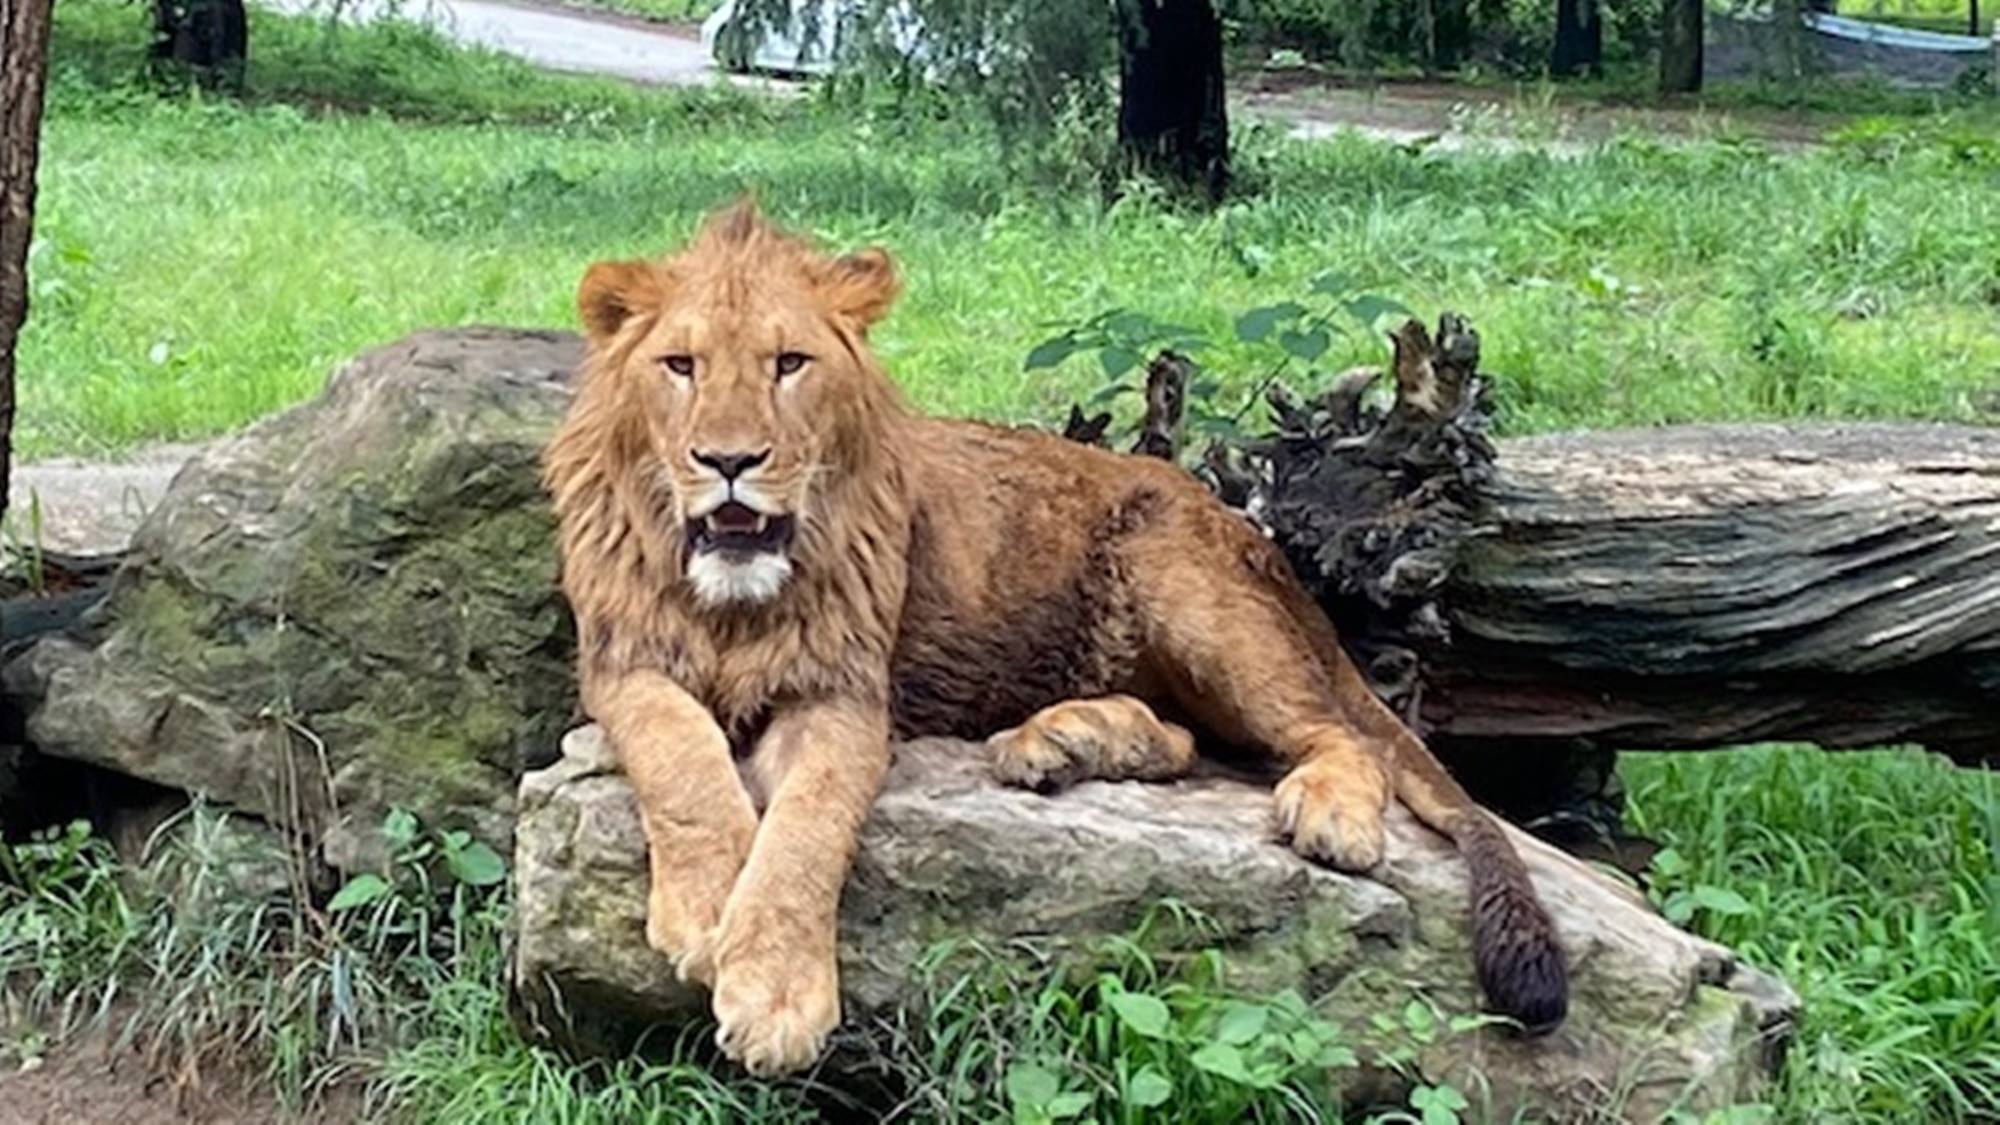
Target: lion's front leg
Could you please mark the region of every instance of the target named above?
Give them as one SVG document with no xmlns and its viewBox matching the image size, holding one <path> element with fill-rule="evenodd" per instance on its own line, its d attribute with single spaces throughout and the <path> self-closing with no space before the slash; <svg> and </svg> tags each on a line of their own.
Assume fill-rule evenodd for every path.
<svg viewBox="0 0 2000 1125">
<path fill-rule="evenodd" d="M 670 679 L 655 672 L 636 672 L 592 683 L 587 691 L 588 711 L 605 727 L 637 799 L 649 850 L 648 943 L 673 961 L 680 979 L 710 984 L 713 977 L 713 946 L 726 903 L 751 850 L 759 818 L 733 764 L 728 740 L 706 708 Z"/>
<path fill-rule="evenodd" d="M 833 701 L 796 706 L 779 714 L 759 744 L 752 767 L 769 799 L 750 857 L 724 911 L 715 952 L 714 1010 L 721 1049 L 758 1076 L 800 1069 L 816 1059 L 841 1016 L 835 941 L 839 896 L 857 844 L 860 827 L 878 791 L 889 760 L 887 715 L 884 706 Z"/>
</svg>

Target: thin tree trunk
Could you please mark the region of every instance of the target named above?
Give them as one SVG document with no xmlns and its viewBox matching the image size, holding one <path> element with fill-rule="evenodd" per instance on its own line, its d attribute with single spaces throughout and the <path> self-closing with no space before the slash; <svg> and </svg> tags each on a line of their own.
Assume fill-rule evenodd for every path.
<svg viewBox="0 0 2000 1125">
<path fill-rule="evenodd" d="M 184 68 L 205 85 L 241 89 L 247 56 L 247 18 L 243 0 L 154 0 L 154 37 L 151 53 L 156 64 Z"/>
<path fill-rule="evenodd" d="M 1601 20 L 1597 0 L 1558 0 L 1556 10 L 1557 24 L 1550 66 L 1551 74 L 1562 77 L 1598 72 L 1601 66 L 1602 44 Z"/>
<path fill-rule="evenodd" d="M 1119 128 L 1121 146 L 1139 167 L 1216 200 L 1222 196 L 1229 180 L 1229 147 L 1220 20 L 1210 0 L 1123 0 L 1121 7 L 1121 82 Z"/>
<path fill-rule="evenodd" d="M 1662 27 L 1660 51 L 1661 71 L 1661 89 L 1663 93 L 1689 93 L 1701 90 L 1703 71 L 1703 21 L 1705 0 L 1666 0 L 1662 10 Z"/>
<path fill-rule="evenodd" d="M 1441 71 L 1456 70 L 1463 62 L 1470 51 L 1472 24 L 1469 0 L 1430 0 L 1430 61 L 1433 69 Z"/>
<path fill-rule="evenodd" d="M 28 311 L 27 258 L 33 223 L 40 128 L 43 106 L 52 0 L 0 0 L 0 28 L 6 35 L 0 46 L 0 518 L 6 513 L 15 400 L 16 346 Z"/>
</svg>

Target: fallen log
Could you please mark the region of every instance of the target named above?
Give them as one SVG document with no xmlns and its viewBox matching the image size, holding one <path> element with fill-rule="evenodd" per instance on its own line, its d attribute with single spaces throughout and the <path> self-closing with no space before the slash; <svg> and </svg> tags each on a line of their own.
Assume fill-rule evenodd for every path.
<svg viewBox="0 0 2000 1125">
<path fill-rule="evenodd" d="M 1208 474 L 1268 528 L 1330 611 L 1375 684 L 1463 771 L 1512 774 L 1531 787 L 1549 781 L 1522 769 L 1522 752 L 1595 755 L 1623 748 L 1702 750 L 1765 741 L 1804 741 L 1831 749 L 1917 743 L 1963 764 L 2000 765 L 2000 430 L 1948 425 L 1862 423 L 1701 425 L 1491 440 L 1476 333 L 1448 313 L 1434 336 L 1413 320 L 1395 333 L 1394 398 L 1385 407 L 1367 402 L 1381 372 L 1352 372 L 1310 404 L 1274 394 L 1275 433 L 1238 451 L 1208 451 Z"/>
</svg>

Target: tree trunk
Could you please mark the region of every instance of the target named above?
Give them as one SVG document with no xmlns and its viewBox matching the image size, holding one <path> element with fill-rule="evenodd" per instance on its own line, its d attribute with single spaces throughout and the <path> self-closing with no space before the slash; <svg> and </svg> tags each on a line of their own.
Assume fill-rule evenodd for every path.
<svg viewBox="0 0 2000 1125">
<path fill-rule="evenodd" d="M 1228 186 L 1229 152 L 1220 20 L 1210 0 L 1120 0 L 1121 58 L 1119 133 L 1121 145 L 1136 166 L 1218 201 Z"/>
<path fill-rule="evenodd" d="M 1602 41 L 1602 25 L 1597 0 L 1557 0 L 1555 35 L 1550 66 L 1551 73 L 1559 78 L 1597 72 L 1601 69 Z"/>
<path fill-rule="evenodd" d="M 1395 334 L 1397 399 L 1387 411 L 1364 404 L 1374 371 L 1353 372 L 1309 406 L 1277 398 L 1278 435 L 1251 452 L 1262 466 L 1247 502 L 1330 612 L 1372 681 L 1450 757 L 1496 765 L 1555 750 L 1708 749 L 1761 741 L 1807 741 L 1831 748 L 1918 743 L 1965 763 L 2000 764 L 2000 429 L 1889 424 L 1685 426 L 1488 441 L 1477 335 L 1448 315 L 1434 338 L 1413 321 Z"/>
<path fill-rule="evenodd" d="M 154 0 L 154 37 L 151 52 L 156 66 L 182 70 L 208 86 L 241 90 L 247 54 L 247 19 L 243 0 Z"/>
<path fill-rule="evenodd" d="M 1691 93 L 1701 90 L 1703 74 L 1703 21 L 1705 0 L 1666 0 L 1663 5 L 1660 51 L 1660 83 L 1662 93 Z"/>
<path fill-rule="evenodd" d="M 15 396 L 16 347 L 28 311 L 27 258 L 32 231 L 51 8 L 51 0 L 0 0 L 0 28 L 6 35 L 0 46 L 0 518 L 6 514 Z"/>
<path fill-rule="evenodd" d="M 1434 71 L 1452 71 L 1460 67 L 1470 51 L 1472 31 L 1470 0 L 1429 0 L 1429 64 Z"/>
</svg>

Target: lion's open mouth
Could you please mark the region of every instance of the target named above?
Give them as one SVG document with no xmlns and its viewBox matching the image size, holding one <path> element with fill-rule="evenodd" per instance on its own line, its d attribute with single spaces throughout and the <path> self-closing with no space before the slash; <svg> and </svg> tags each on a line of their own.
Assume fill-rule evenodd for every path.
<svg viewBox="0 0 2000 1125">
<path fill-rule="evenodd" d="M 790 545 L 795 531 L 795 519 L 788 515 L 766 515 L 732 499 L 702 517 L 688 522 L 689 549 L 693 553 L 722 551 L 748 554 L 781 552 Z"/>
</svg>

